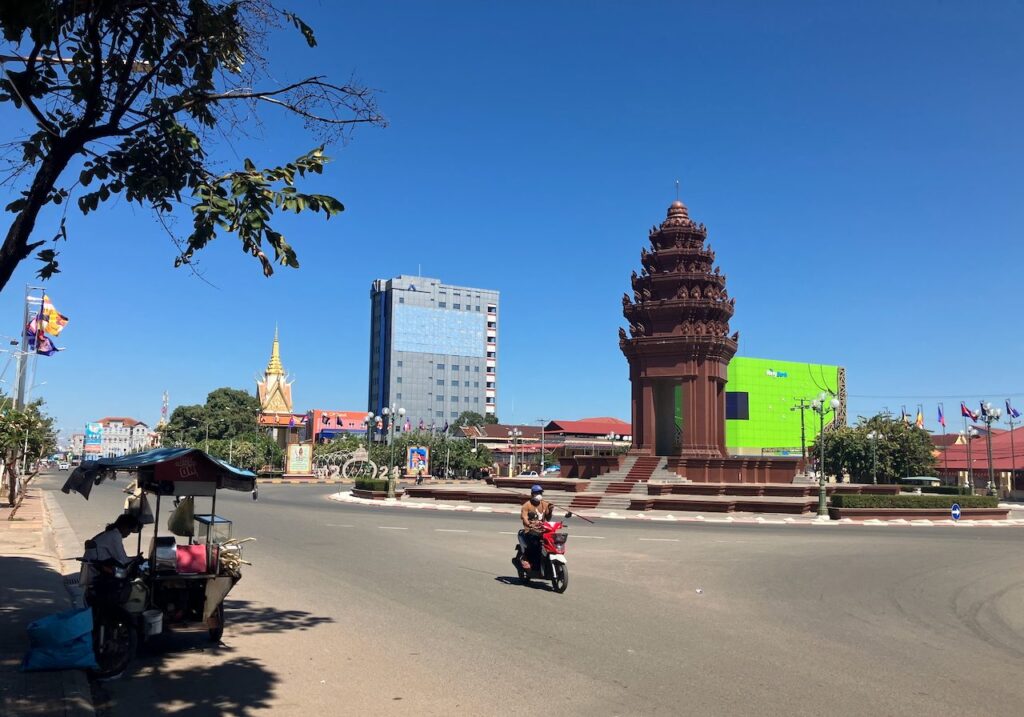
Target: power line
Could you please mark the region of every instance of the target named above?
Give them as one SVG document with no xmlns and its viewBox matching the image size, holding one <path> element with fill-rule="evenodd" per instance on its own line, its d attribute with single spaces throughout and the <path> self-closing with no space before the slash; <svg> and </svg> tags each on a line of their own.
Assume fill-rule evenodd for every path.
<svg viewBox="0 0 1024 717">
<path fill-rule="evenodd" d="M 1024 392 L 1013 392 L 1009 393 L 997 392 L 980 392 L 974 391 L 968 392 L 966 391 L 958 395 L 933 395 L 907 394 L 891 394 L 879 395 L 857 394 L 848 394 L 849 398 L 891 399 L 936 399 L 965 400 L 963 395 L 980 395 L 997 396 L 1005 398 L 1024 397 Z"/>
</svg>

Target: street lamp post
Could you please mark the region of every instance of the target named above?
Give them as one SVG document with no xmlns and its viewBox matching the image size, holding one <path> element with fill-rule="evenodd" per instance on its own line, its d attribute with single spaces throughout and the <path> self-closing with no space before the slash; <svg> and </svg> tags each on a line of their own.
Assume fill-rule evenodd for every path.
<svg viewBox="0 0 1024 717">
<path fill-rule="evenodd" d="M 207 421 L 205 425 L 205 452 L 209 454 L 209 435 L 210 421 Z M 226 422 L 227 419 L 217 419 L 214 423 L 221 423 Z"/>
<path fill-rule="evenodd" d="M 394 437 L 395 423 L 405 416 L 406 410 L 402 407 L 398 407 L 393 405 L 390 407 L 384 407 L 382 411 L 383 416 L 388 419 L 387 433 L 390 450 L 390 456 L 388 470 L 387 498 L 395 499 L 395 485 L 396 481 L 394 461 Z"/>
<path fill-rule="evenodd" d="M 974 483 L 973 474 L 972 439 L 978 435 L 976 430 L 972 426 L 965 432 L 960 432 L 960 436 L 965 439 L 967 447 L 967 486 L 973 495 Z"/>
<path fill-rule="evenodd" d="M 543 476 L 546 467 L 545 454 L 545 431 L 546 419 L 538 418 L 536 422 L 540 423 L 541 431 L 541 448 L 538 473 Z M 1012 424 L 1011 426 L 1011 432 L 1012 430 Z"/>
<path fill-rule="evenodd" d="M 1011 470 L 1008 488 L 1015 491 L 1016 479 L 1015 450 L 1014 443 L 1014 419 L 1013 410 L 1010 405 L 1009 399 L 1007 399 L 1007 415 L 1006 419 L 1009 425 L 1011 457 Z"/>
<path fill-rule="evenodd" d="M 522 431 L 517 428 L 513 428 L 506 432 L 508 433 L 511 450 L 510 459 L 509 476 L 512 477 L 514 471 L 516 447 L 518 440 L 522 435 Z"/>
<path fill-rule="evenodd" d="M 871 442 L 872 447 L 873 469 L 873 484 L 877 485 L 877 443 L 880 438 L 880 433 L 876 430 L 872 430 L 866 436 Z"/>
<path fill-rule="evenodd" d="M 987 441 L 988 482 L 987 488 L 989 495 L 998 495 L 998 489 L 995 480 L 995 473 L 993 464 L 992 447 L 992 424 L 1000 419 L 1002 412 L 998 407 L 993 407 L 991 403 L 985 403 L 985 413 L 982 418 L 987 426 L 986 437 Z"/>
<path fill-rule="evenodd" d="M 371 444 L 372 429 L 376 421 L 376 417 L 373 411 L 369 411 L 364 418 L 363 421 L 366 426 L 366 431 L 367 451 L 369 452 Z"/>
<path fill-rule="evenodd" d="M 825 475 L 824 415 L 830 407 L 834 412 L 840 405 L 839 399 L 833 397 L 829 402 L 827 394 L 823 392 L 811 404 L 811 409 L 819 414 L 820 429 L 818 438 L 820 447 L 818 514 L 818 518 L 828 518 Z"/>
</svg>

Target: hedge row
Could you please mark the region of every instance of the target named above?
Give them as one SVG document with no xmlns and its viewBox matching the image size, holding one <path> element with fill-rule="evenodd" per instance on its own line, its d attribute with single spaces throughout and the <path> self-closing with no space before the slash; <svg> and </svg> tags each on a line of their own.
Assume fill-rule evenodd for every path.
<svg viewBox="0 0 1024 717">
<path fill-rule="evenodd" d="M 364 479 L 357 479 L 354 484 L 355 489 L 374 491 L 386 491 L 388 487 L 388 480 Z"/>
<path fill-rule="evenodd" d="M 971 489 L 965 486 L 921 486 L 921 492 L 925 494 L 961 495 L 971 495 Z"/>
<path fill-rule="evenodd" d="M 948 509 L 955 503 L 959 504 L 962 508 L 994 508 L 998 506 L 998 498 L 994 496 L 975 496 L 913 495 L 836 495 L 831 498 L 831 507 L 842 508 L 905 508 Z"/>
</svg>

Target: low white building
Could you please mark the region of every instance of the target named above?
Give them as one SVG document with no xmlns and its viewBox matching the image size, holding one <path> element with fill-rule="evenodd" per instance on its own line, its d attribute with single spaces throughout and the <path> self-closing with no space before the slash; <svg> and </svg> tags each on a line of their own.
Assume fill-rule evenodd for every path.
<svg viewBox="0 0 1024 717">
<path fill-rule="evenodd" d="M 147 424 L 130 417 L 105 417 L 97 421 L 102 427 L 101 456 L 106 457 L 117 457 L 146 450 L 151 447 L 151 432 Z"/>
</svg>

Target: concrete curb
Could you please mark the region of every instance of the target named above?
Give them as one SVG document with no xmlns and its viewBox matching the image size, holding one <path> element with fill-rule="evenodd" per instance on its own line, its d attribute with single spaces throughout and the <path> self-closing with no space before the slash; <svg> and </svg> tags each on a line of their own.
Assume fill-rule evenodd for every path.
<svg viewBox="0 0 1024 717">
<path fill-rule="evenodd" d="M 716 513 L 715 517 L 665 515 L 639 512 L 623 515 L 613 511 L 602 513 L 590 510 L 579 513 L 590 519 L 635 520 L 663 523 L 682 523 L 754 525 L 791 525 L 824 527 L 841 526 L 870 526 L 943 527 L 967 526 L 972 527 L 1024 527 L 1024 519 L 1011 519 L 1003 521 L 951 520 L 920 520 L 908 521 L 904 519 L 886 520 L 875 519 L 858 521 L 847 518 L 839 520 L 820 520 L 816 515 L 796 516 L 781 514 L 769 514 L 753 516 L 737 516 Z M 437 503 L 413 503 L 395 499 L 377 500 L 358 498 L 342 491 L 325 497 L 330 500 L 371 507 L 506 514 L 518 515 L 520 511 L 518 507 L 499 505 Z"/>
<path fill-rule="evenodd" d="M 62 575 L 74 574 L 78 572 L 80 566 L 77 560 L 67 560 L 68 556 L 77 555 L 80 542 L 67 520 L 61 508 L 52 497 L 50 491 L 43 491 L 43 499 L 44 521 L 43 520 L 44 543 L 52 552 L 61 567 Z M 69 717 L 94 717 L 95 713 L 90 682 L 82 670 L 66 670 L 61 672 L 65 706 L 63 714 Z M 82 594 L 76 583 L 72 584 L 65 579 L 64 583 L 73 607 L 82 607 Z"/>
</svg>

